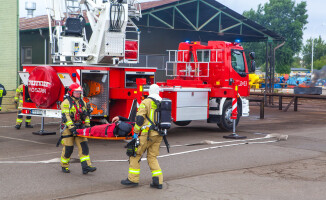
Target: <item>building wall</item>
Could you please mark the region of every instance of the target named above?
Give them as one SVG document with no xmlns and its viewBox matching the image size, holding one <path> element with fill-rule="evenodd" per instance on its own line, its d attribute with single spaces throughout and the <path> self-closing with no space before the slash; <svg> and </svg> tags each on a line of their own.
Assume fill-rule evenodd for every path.
<svg viewBox="0 0 326 200">
<path fill-rule="evenodd" d="M 42 32 L 43 38 L 41 35 L 39 30 L 30 30 L 26 31 L 21 31 L 20 34 L 20 41 L 21 59 L 21 63 L 22 65 L 27 64 L 44 64 L 45 62 L 45 50 L 44 52 L 45 46 L 45 37 L 47 40 L 47 52 L 46 52 L 48 56 L 47 59 L 47 63 L 49 63 L 49 55 L 50 55 L 48 43 L 48 31 L 46 30 L 47 31 L 42 30 Z M 24 56 L 23 49 L 26 48 L 31 48 L 32 52 L 32 57 L 30 61 L 31 62 L 24 62 Z"/>
<path fill-rule="evenodd" d="M 5 1 L 7 0 L 0 0 L 0 55 L 1 59 L 0 66 L 0 82 L 4 85 L 7 90 L 15 90 L 17 86 L 17 70 L 19 65 L 18 34 L 18 0 Z"/>
</svg>

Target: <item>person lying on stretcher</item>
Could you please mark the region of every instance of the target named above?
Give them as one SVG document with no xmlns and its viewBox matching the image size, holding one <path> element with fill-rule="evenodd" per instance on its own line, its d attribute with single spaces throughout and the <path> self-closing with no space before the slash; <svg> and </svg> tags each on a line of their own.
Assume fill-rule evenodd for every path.
<svg viewBox="0 0 326 200">
<path fill-rule="evenodd" d="M 105 138 L 114 137 L 127 137 L 132 135 L 133 131 L 134 122 L 131 122 L 126 118 L 119 116 L 117 116 L 112 119 L 112 123 L 105 124 L 101 125 L 97 125 L 89 128 L 83 129 L 77 129 L 77 132 L 79 136 L 84 136 L 101 137 Z"/>
</svg>

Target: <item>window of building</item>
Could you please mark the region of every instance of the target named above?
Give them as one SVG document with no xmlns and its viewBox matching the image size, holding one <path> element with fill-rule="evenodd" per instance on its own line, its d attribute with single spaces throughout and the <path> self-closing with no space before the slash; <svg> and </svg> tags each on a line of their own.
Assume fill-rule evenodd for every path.
<svg viewBox="0 0 326 200">
<path fill-rule="evenodd" d="M 24 64 L 32 64 L 32 47 L 22 47 L 21 54 L 21 63 Z"/>
</svg>

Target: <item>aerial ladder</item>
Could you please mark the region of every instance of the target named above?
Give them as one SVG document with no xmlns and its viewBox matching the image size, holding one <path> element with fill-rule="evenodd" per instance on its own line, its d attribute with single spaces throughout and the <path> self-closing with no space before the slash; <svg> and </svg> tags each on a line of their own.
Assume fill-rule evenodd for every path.
<svg viewBox="0 0 326 200">
<path fill-rule="evenodd" d="M 49 30 L 51 49 L 51 54 L 53 63 L 68 64 L 66 63 L 105 64 L 134 63 L 138 63 L 140 33 L 138 28 L 130 18 L 138 20 L 141 18 L 141 11 L 140 4 L 135 0 L 111 0 L 107 1 L 103 0 L 46 0 L 49 23 Z M 91 36 L 86 36 L 86 16 L 88 20 L 92 31 Z M 135 51 L 133 59 L 127 59 L 126 54 L 131 53 L 127 51 Z M 125 49 L 131 45 L 138 47 L 131 50 Z"/>
</svg>

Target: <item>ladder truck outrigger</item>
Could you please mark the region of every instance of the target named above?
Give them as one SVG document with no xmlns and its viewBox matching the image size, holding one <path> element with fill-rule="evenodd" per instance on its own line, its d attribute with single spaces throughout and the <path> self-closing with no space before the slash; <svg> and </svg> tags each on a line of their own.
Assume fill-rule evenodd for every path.
<svg viewBox="0 0 326 200">
<path fill-rule="evenodd" d="M 52 0 L 47 0 L 52 62 L 55 64 L 47 65 L 23 65 L 23 72 L 19 73 L 25 85 L 22 113 L 34 116 L 62 118 L 59 106 L 67 92 L 69 85 L 75 82 L 81 84 L 84 90 L 84 100 L 92 107 L 91 120 L 95 122 L 110 121 L 113 117 L 119 115 L 131 119 L 135 117 L 137 108 L 143 96 L 148 94 L 146 87 L 155 82 L 155 76 L 156 68 L 124 67 L 116 65 L 123 63 L 138 63 L 139 53 L 139 29 L 130 18 L 139 19 L 141 15 L 140 4 L 134 0 L 113 0 L 109 1 L 97 0 L 66 0 L 62 1 Z M 180 42 L 178 50 L 168 50 L 169 59 L 166 65 L 166 75 L 173 77 L 165 82 L 156 83 L 160 86 L 162 97 L 172 100 L 172 119 L 176 125 L 185 126 L 194 120 L 205 120 L 209 123 L 215 123 L 223 130 L 232 131 L 233 125 L 237 125 L 241 116 L 249 116 L 249 101 L 246 99 L 250 93 L 248 73 L 255 70 L 254 52 L 250 53 L 251 63 L 249 70 L 243 48 L 238 42 L 211 41 L 205 42 Z M 84 16 L 82 6 L 86 8 L 86 15 L 93 33 L 87 37 L 85 27 L 86 21 Z M 233 98 L 237 98 L 238 112 L 232 112 L 232 102 Z M 31 102 L 27 100 L 30 95 Z"/>
</svg>

